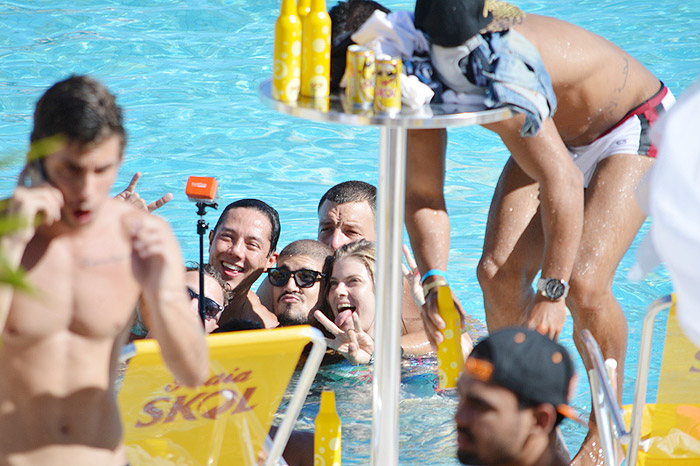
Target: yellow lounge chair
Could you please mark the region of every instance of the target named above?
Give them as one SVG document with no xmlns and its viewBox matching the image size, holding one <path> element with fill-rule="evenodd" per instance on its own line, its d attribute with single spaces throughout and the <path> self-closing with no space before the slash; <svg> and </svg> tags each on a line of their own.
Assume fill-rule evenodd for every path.
<svg viewBox="0 0 700 466">
<path fill-rule="evenodd" d="M 679 328 L 675 315 L 675 298 L 670 295 L 654 301 L 648 308 L 643 324 L 633 404 L 620 409 L 615 398 L 606 370 L 601 351 L 592 335 L 586 329 L 581 334 L 594 367 L 589 372 L 594 409 L 601 438 L 601 443 L 607 466 L 618 465 L 615 455 L 617 441 L 626 449 L 626 464 L 648 466 L 700 466 L 700 359 L 700 352 L 685 336 Z M 656 403 L 646 403 L 647 387 L 654 322 L 657 314 L 665 309 L 669 310 Z"/>
<path fill-rule="evenodd" d="M 179 386 L 163 363 L 157 342 L 153 340 L 134 341 L 135 354 L 130 359 L 118 396 L 124 430 L 124 436 L 130 463 L 135 466 L 187 465 L 192 466 L 219 465 L 258 465 L 265 459 L 265 465 L 277 465 L 322 359 L 326 346 L 324 338 L 319 331 L 308 326 L 296 326 L 270 330 L 255 330 L 209 335 L 207 339 L 210 352 L 210 377 L 204 385 L 196 389 Z M 313 344 L 274 440 L 270 445 L 268 431 L 304 348 L 309 343 Z M 266 441 L 270 448 L 262 449 Z"/>
</svg>

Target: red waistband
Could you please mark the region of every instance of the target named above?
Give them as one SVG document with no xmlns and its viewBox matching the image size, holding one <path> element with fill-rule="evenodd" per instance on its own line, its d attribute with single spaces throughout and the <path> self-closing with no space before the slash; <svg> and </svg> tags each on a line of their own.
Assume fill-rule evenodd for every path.
<svg viewBox="0 0 700 466">
<path fill-rule="evenodd" d="M 657 108 L 669 92 L 668 88 L 661 82 L 661 89 L 649 99 L 631 110 L 617 123 L 599 136 L 597 139 L 608 134 L 632 117 L 639 115 L 644 115 L 649 122 L 650 126 L 653 125 L 658 118 L 659 114 Z"/>
</svg>

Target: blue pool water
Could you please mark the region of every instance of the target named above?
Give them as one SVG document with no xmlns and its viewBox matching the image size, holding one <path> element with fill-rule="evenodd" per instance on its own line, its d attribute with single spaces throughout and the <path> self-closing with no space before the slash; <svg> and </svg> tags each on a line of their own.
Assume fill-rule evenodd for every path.
<svg viewBox="0 0 700 466">
<path fill-rule="evenodd" d="M 0 194 L 8 196 L 24 159 L 35 101 L 48 86 L 71 73 L 90 73 L 107 84 L 125 109 L 129 143 L 117 186 L 124 187 L 135 170 L 145 173 L 138 190 L 149 201 L 170 190 L 176 198 L 158 213 L 170 221 L 188 260 L 198 259 L 195 207 L 184 196 L 184 184 L 189 175 L 217 176 L 222 204 L 245 196 L 263 199 L 279 210 L 282 224 L 281 245 L 300 238 L 315 237 L 315 210 L 318 199 L 331 185 L 351 178 L 377 183 L 377 129 L 316 123 L 280 115 L 261 105 L 257 95 L 258 84 L 270 76 L 273 26 L 278 10 L 278 1 L 244 0 L 80 0 L 7 0 L 0 9 Z M 700 2 L 681 0 L 575 0 L 567 2 L 520 0 L 514 2 L 527 11 L 556 16 L 601 34 L 626 49 L 665 81 L 677 96 L 697 78 L 700 67 Z M 474 271 L 479 255 L 490 197 L 507 154 L 497 137 L 480 128 L 450 130 L 446 192 L 453 226 L 449 272 L 454 289 L 469 313 L 483 320 L 482 301 Z M 453 424 L 454 396 L 436 393 L 431 360 L 405 361 L 400 418 L 401 464 L 455 465 Z M 371 431 L 371 387 L 369 370 L 341 364 L 322 371 L 298 426 L 310 430 L 321 388 L 335 389 L 344 426 L 343 464 L 367 464 Z M 626 279 L 637 242 L 623 260 L 615 280 L 615 291 L 629 319 L 630 337 L 625 379 L 625 403 L 630 401 L 642 315 L 650 301 L 672 290 L 667 273 L 661 268 L 637 284 Z M 586 432 L 565 422 L 564 431 L 568 446 L 574 451 Z M 583 379 L 573 404 L 587 415 L 590 411 L 587 383 Z M 413 2 L 393 0 L 384 3 L 394 9 L 412 9 Z M 573 349 L 570 319 L 560 340 Z"/>
</svg>

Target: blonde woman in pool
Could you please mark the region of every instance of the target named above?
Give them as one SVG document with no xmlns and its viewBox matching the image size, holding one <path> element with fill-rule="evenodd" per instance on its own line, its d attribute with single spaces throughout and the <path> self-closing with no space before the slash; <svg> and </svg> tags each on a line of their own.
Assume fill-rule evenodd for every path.
<svg viewBox="0 0 700 466">
<path fill-rule="evenodd" d="M 372 359 L 374 348 L 375 294 L 374 286 L 375 264 L 375 242 L 360 240 L 345 245 L 336 250 L 326 270 L 327 280 L 324 295 L 327 301 L 327 307 L 332 313 L 333 321 L 319 310 L 314 315 L 318 321 L 334 337 L 327 339 L 328 345 L 354 364 L 368 364 Z M 406 326 L 402 324 L 402 353 L 411 354 L 411 337 L 406 338 Z M 467 355 L 471 350 L 472 344 L 468 334 L 463 334 L 463 350 Z"/>
<path fill-rule="evenodd" d="M 368 364 L 373 356 L 374 343 L 375 295 L 374 290 L 375 242 L 360 240 L 344 245 L 335 251 L 332 261 L 328 267 L 327 280 L 325 291 L 328 307 L 334 316 L 334 322 L 320 311 L 315 311 L 315 318 L 335 337 L 327 339 L 328 345 L 354 364 Z"/>
</svg>

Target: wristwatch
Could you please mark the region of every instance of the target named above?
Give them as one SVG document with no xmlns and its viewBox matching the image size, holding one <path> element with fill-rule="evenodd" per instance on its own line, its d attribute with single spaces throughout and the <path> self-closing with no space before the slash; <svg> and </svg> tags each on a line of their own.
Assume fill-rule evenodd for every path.
<svg viewBox="0 0 700 466">
<path fill-rule="evenodd" d="M 553 301 L 558 300 L 562 298 L 566 298 L 568 294 L 570 286 L 566 281 L 555 278 L 539 278 L 537 285 L 537 291 L 543 296 Z"/>
</svg>

